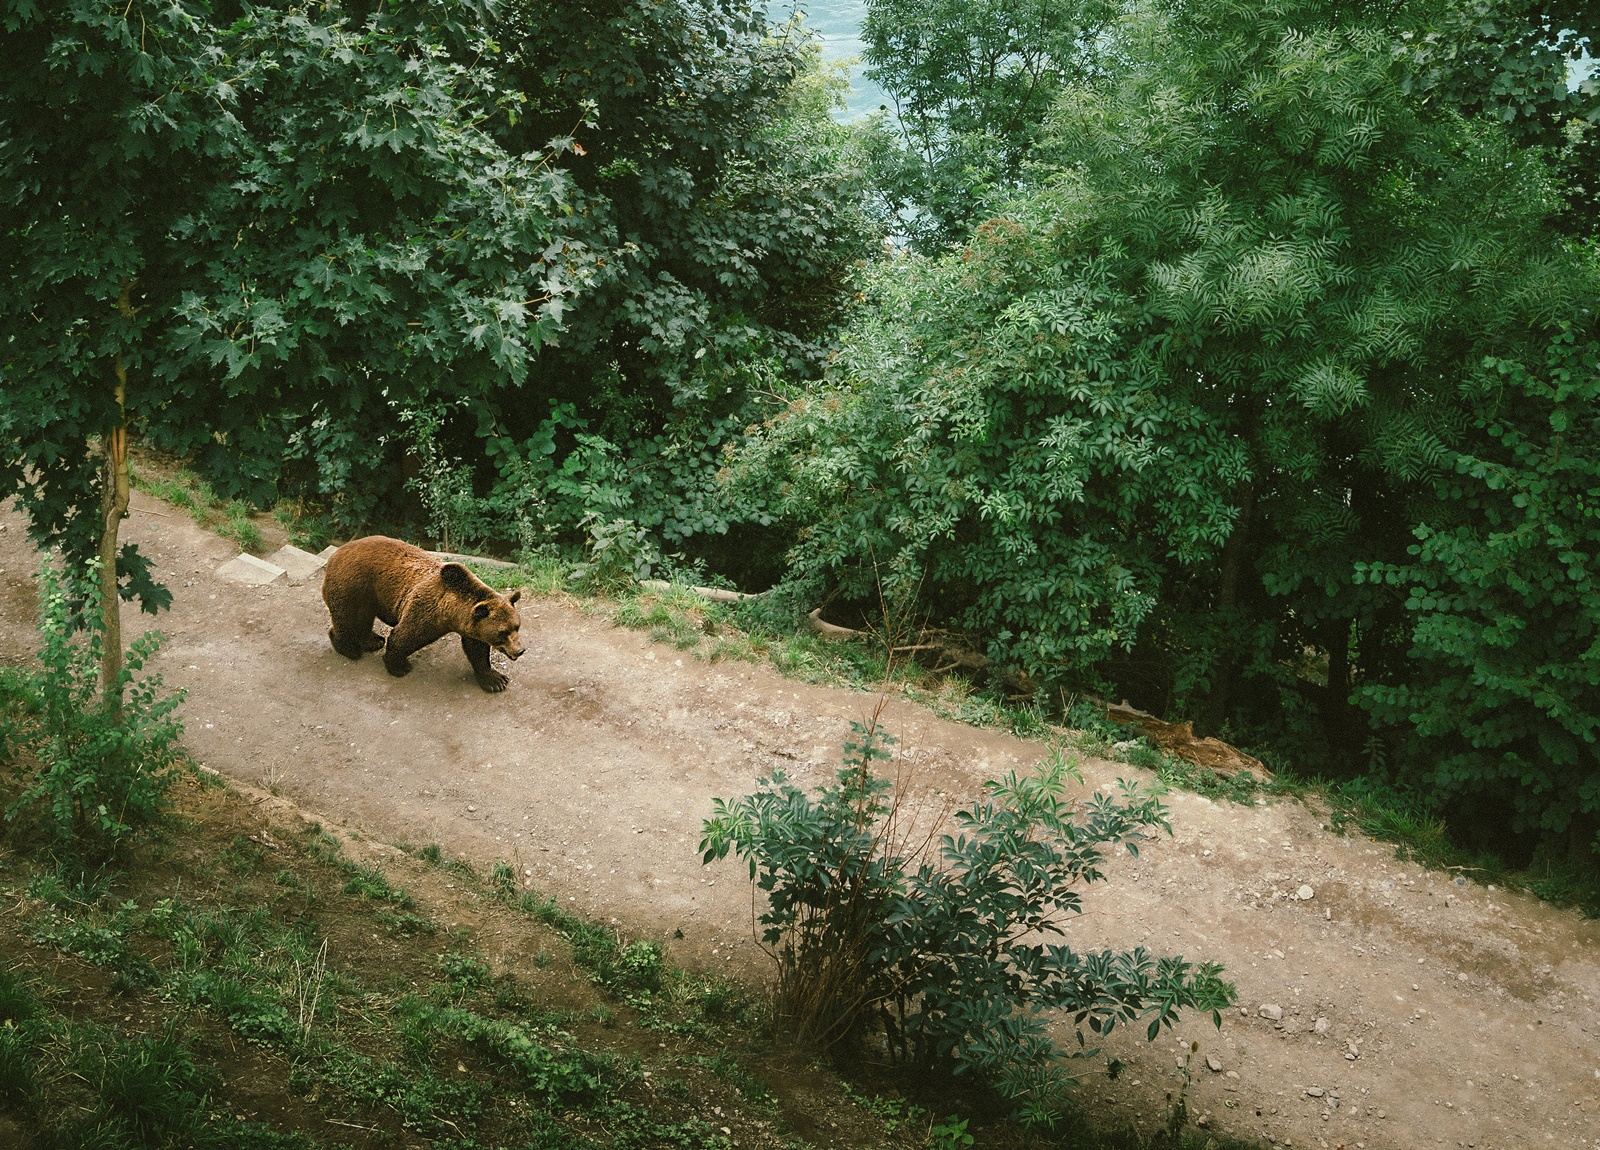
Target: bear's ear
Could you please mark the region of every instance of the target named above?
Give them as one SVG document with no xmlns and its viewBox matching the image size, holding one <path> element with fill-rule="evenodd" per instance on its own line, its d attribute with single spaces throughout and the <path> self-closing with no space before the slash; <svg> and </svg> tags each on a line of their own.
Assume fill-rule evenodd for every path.
<svg viewBox="0 0 1600 1150">
<path fill-rule="evenodd" d="M 473 589 L 473 577 L 465 567 L 457 563 L 445 563 L 440 572 L 440 578 L 445 587 L 450 590 L 465 594 L 470 593 Z"/>
<path fill-rule="evenodd" d="M 509 596 L 507 601 L 511 604 L 516 604 L 520 598 L 520 589 L 515 589 Z"/>
<path fill-rule="evenodd" d="M 474 608 L 472 612 L 472 618 L 476 621 L 481 621 L 485 619 L 489 616 L 491 609 L 490 605 L 485 602 L 479 602 Z"/>
</svg>

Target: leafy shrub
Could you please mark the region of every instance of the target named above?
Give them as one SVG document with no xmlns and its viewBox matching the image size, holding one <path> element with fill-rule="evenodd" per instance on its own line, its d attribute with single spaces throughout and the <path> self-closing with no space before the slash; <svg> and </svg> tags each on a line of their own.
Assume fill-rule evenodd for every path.
<svg viewBox="0 0 1600 1150">
<path fill-rule="evenodd" d="M 487 496 L 477 494 L 475 469 L 461 459 L 448 455 L 439 437 L 446 415 L 442 408 L 436 407 L 400 411 L 397 417 L 406 424 L 419 474 L 407 480 L 407 487 L 420 497 L 428 516 L 427 529 L 446 552 L 494 543 L 513 543 L 522 554 L 533 551 L 544 539 L 544 501 L 524 462 L 511 461 L 508 472 Z"/>
<path fill-rule="evenodd" d="M 42 600 L 40 670 L 0 669 L 0 701 L 8 715 L 1 752 L 7 765 L 23 773 L 22 792 L 5 810 L 7 820 L 35 824 L 51 835 L 62 848 L 107 852 L 164 811 L 183 756 L 178 741 L 183 728 L 174 713 L 183 692 L 162 697 L 160 676 L 134 677 L 159 646 L 159 634 L 147 633 L 130 646 L 115 690 L 121 695 L 120 718 L 100 694 L 98 681 L 102 643 L 99 582 L 92 575 L 83 583 L 81 603 L 75 604 L 65 580 L 47 565 L 41 568 L 39 587 Z"/>
<path fill-rule="evenodd" d="M 573 577 L 580 585 L 601 591 L 614 590 L 650 577 L 661 562 L 661 556 L 648 531 L 627 518 L 604 519 L 592 512 L 584 518 L 583 525 L 588 535 L 587 560 L 573 567 Z"/>
<path fill-rule="evenodd" d="M 1099 880 L 1104 848 L 1121 845 L 1134 854 L 1151 827 L 1169 828 L 1160 801 L 1123 782 L 1119 799 L 1098 793 L 1077 808 L 1064 795 L 1074 769 L 1056 753 L 1032 776 L 1008 775 L 985 785 L 984 798 L 954 815 L 957 833 L 940 835 L 934 853 L 905 846 L 915 829 L 893 784 L 871 772 L 893 740 L 874 724 L 856 727 L 836 782 L 809 795 L 776 772 L 753 794 L 731 802 L 717 799 L 700 845 L 707 864 L 732 852 L 748 860 L 752 879 L 769 898 L 762 937 L 778 964 L 777 1014 L 804 1038 L 825 1048 L 862 1039 L 880 1028 L 892 1055 L 907 1062 L 977 1073 L 1013 1103 L 1025 1120 L 1048 1120 L 1067 1078 L 1064 1054 L 1046 1034 L 1047 1011 L 1072 1015 L 1082 1049 L 1085 1027 L 1098 1036 L 1147 1017 L 1150 1040 L 1185 1007 L 1218 1012 L 1235 997 L 1218 966 L 1150 956 L 1146 951 L 1078 953 L 1039 937 L 1062 933 L 1065 917 L 1082 911 L 1078 886 Z"/>
<path fill-rule="evenodd" d="M 1435 479 L 1436 502 L 1428 519 L 1416 526 L 1407 562 L 1356 564 L 1356 581 L 1387 587 L 1404 602 L 1410 650 L 1406 673 L 1362 686 L 1359 702 L 1385 726 L 1412 725 L 1420 738 L 1396 764 L 1404 780 L 1436 801 L 1479 795 L 1515 829 L 1570 834 L 1573 861 L 1592 861 L 1600 824 L 1600 526 L 1593 499 L 1600 482 L 1600 341 L 1564 324 L 1556 330 L 1537 359 L 1488 359 L 1463 388 L 1475 422 Z"/>
</svg>

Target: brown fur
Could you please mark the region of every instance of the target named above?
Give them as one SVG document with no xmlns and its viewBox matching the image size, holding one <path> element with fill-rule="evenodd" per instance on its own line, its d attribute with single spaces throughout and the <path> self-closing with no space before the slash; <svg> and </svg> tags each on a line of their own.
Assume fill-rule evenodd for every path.
<svg viewBox="0 0 1600 1150">
<path fill-rule="evenodd" d="M 483 691 L 504 691 L 508 679 L 490 666 L 489 651 L 492 646 L 514 661 L 524 653 L 520 641 L 519 590 L 503 596 L 484 584 L 460 564 L 444 562 L 432 554 L 399 540 L 378 535 L 356 539 L 338 549 L 326 564 L 322 593 L 333 623 L 328 635 L 336 652 L 356 660 L 365 652 L 383 650 L 385 666 L 391 675 L 402 676 L 411 670 L 409 655 L 449 633 L 460 634 L 462 646 Z M 391 627 L 387 641 L 372 630 L 375 617 Z"/>
</svg>

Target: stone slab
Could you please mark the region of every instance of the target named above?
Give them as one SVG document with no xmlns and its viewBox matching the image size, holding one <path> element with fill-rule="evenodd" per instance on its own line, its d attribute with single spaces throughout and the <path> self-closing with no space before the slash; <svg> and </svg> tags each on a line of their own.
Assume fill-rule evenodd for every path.
<svg viewBox="0 0 1600 1150">
<path fill-rule="evenodd" d="M 218 577 L 252 586 L 262 586 L 287 580 L 287 574 L 284 568 L 242 552 L 240 555 L 219 567 L 216 573 Z"/>
<path fill-rule="evenodd" d="M 321 559 L 325 564 L 339 548 L 334 545 L 329 545 L 317 554 L 317 558 Z"/>
<path fill-rule="evenodd" d="M 326 559 L 320 556 L 291 545 L 285 545 L 268 557 L 266 561 L 283 569 L 286 573 L 290 585 L 299 585 L 313 578 L 322 570 L 326 563 Z"/>
</svg>

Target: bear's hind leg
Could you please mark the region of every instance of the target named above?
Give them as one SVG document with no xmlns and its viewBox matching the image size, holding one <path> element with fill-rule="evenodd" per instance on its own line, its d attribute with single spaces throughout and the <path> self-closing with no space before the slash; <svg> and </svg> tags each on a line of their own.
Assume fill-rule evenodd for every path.
<svg viewBox="0 0 1600 1150">
<path fill-rule="evenodd" d="M 382 650 L 385 644 L 385 640 L 374 632 L 369 622 L 366 636 L 353 638 L 341 635 L 336 628 L 331 628 L 328 632 L 331 644 L 336 652 L 352 660 L 359 660 L 364 653 Z"/>
<path fill-rule="evenodd" d="M 342 581 L 329 582 L 325 575 L 323 591 L 323 599 L 329 611 L 331 626 L 329 632 L 330 642 L 336 652 L 352 660 L 359 660 L 364 653 L 382 650 L 385 640 L 374 632 L 373 623 L 378 612 L 375 600 L 369 589 L 347 587 Z"/>
</svg>

